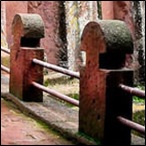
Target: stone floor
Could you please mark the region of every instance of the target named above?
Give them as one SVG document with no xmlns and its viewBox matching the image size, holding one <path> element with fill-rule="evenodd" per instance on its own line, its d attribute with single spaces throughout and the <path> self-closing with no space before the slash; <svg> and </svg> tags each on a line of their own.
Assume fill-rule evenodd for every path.
<svg viewBox="0 0 146 146">
<path fill-rule="evenodd" d="M 40 123 L 33 119 L 25 115 L 21 112 L 11 103 L 2 99 L 1 100 L 1 145 L 76 145 L 70 139 L 70 141 L 62 137 L 61 135 L 54 131 L 50 129 L 45 125 L 40 124 Z"/>
</svg>

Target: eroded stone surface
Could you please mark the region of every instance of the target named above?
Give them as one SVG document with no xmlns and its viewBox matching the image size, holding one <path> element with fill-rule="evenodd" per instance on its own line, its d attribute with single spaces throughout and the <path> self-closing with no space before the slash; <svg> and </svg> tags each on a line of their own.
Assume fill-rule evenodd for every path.
<svg viewBox="0 0 146 146">
<path fill-rule="evenodd" d="M 40 124 L 34 120 L 29 117 L 27 117 L 24 115 L 13 106 L 15 105 L 9 105 L 11 104 L 5 101 L 6 100 L 1 99 L 1 145 L 75 145 L 71 142 L 67 141 L 67 140 L 62 138 L 61 136 L 47 128 L 44 127 Z"/>
</svg>

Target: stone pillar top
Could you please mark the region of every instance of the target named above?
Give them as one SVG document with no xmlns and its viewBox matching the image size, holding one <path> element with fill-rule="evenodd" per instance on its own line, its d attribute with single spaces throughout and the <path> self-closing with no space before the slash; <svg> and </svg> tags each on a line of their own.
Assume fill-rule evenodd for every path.
<svg viewBox="0 0 146 146">
<path fill-rule="evenodd" d="M 118 50 L 122 49 L 126 53 L 133 53 L 133 42 L 132 37 L 129 30 L 124 22 L 119 20 L 99 20 L 98 22 L 92 21 L 88 23 L 85 27 L 81 38 L 81 50 L 85 51 L 86 50 L 87 52 L 86 48 L 92 48 L 90 47 L 86 47 L 89 46 L 86 44 L 94 45 L 93 44 L 97 46 L 99 40 L 100 42 L 99 46 L 100 45 L 101 46 L 101 43 L 105 43 L 104 46 L 101 47 L 98 46 L 98 50 L 100 48 L 99 52 L 101 53 L 109 51 L 116 49 Z M 88 46 L 86 46 L 82 46 L 83 44 L 86 45 Z M 84 43 L 83 42 L 85 41 L 87 43 Z M 107 48 L 104 48 L 105 47 Z"/>
<path fill-rule="evenodd" d="M 129 29 L 128 28 L 125 22 L 120 20 L 102 20 L 98 22 L 104 34 L 104 36 L 106 41 L 107 49 L 105 50 L 109 51 L 114 50 L 112 51 L 116 50 L 120 50 L 126 54 L 127 53 L 131 53 L 129 54 L 133 53 L 133 41 L 132 36 Z"/>
<path fill-rule="evenodd" d="M 42 19 L 40 15 L 38 14 L 31 14 L 19 13 L 17 14 L 16 14 L 13 20 L 12 27 L 12 33 L 14 36 L 14 37 L 19 35 L 19 37 L 32 38 L 43 38 L 44 36 L 44 24 Z"/>
<path fill-rule="evenodd" d="M 125 59 L 125 55 L 128 54 L 132 54 L 133 52 L 133 42 L 131 34 L 126 25 L 123 21 L 117 20 L 99 20 L 98 22 L 92 21 L 87 24 L 84 29 L 83 32 L 81 39 L 81 44 L 80 48 L 81 50 L 86 52 L 86 67 L 92 64 L 92 66 L 99 68 L 99 64 L 106 64 L 106 67 L 109 68 L 120 68 L 124 66 Z M 105 65 L 101 65 L 100 67 L 104 67 L 105 69 Z M 101 56 L 100 54 L 106 54 Z"/>
</svg>

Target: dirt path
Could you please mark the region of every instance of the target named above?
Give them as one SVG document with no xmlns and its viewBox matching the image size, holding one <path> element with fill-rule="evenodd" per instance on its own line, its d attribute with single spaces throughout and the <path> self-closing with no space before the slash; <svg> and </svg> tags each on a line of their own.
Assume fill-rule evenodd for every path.
<svg viewBox="0 0 146 146">
<path fill-rule="evenodd" d="M 45 126 L 37 122 L 31 118 L 26 116 L 14 107 L 14 105 L 8 102 L 3 99 L 1 99 L 1 145 L 76 145 L 71 142 L 63 138 L 57 133 L 49 129 Z"/>
</svg>

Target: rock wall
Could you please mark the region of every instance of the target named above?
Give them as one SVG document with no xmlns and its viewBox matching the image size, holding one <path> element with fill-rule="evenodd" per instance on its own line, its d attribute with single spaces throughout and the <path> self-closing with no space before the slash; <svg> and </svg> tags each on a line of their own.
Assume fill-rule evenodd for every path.
<svg viewBox="0 0 146 146">
<path fill-rule="evenodd" d="M 135 80 L 136 84 L 140 84 L 138 83 L 145 85 L 145 1 L 140 1 L 134 2 L 136 1 L 132 1 L 132 8 L 133 16 L 135 27 L 135 43 L 134 41 L 135 45 L 135 50 L 134 55 L 135 59 L 139 64 L 138 68 L 136 69 Z"/>
<path fill-rule="evenodd" d="M 78 66 L 81 64 L 85 57 L 85 54 L 81 52 L 79 47 L 80 45 L 80 38 L 84 28 L 86 24 L 90 21 L 97 21 L 98 17 L 97 10 L 97 2 L 95 1 L 65 1 L 66 15 L 67 39 L 68 60 L 68 68 L 71 70 L 78 70 Z"/>
<path fill-rule="evenodd" d="M 58 64 L 58 58 L 57 56 L 58 52 L 62 46 L 61 47 L 62 43 L 61 40 L 59 36 L 59 25 L 60 21 L 59 8 L 59 2 L 57 1 L 28 1 L 28 13 L 35 13 L 40 14 L 44 21 L 45 29 L 45 37 L 46 38 L 42 39 L 41 46 L 42 47 L 46 50 L 45 51 L 47 57 L 47 61 L 50 63 L 54 64 Z"/>
<path fill-rule="evenodd" d="M 27 13 L 27 1 L 5 1 L 6 3 L 6 29 L 7 37 L 8 47 L 9 47 L 11 46 L 13 42 L 13 38 L 11 28 L 13 19 L 17 12 L 18 13 Z"/>
</svg>

